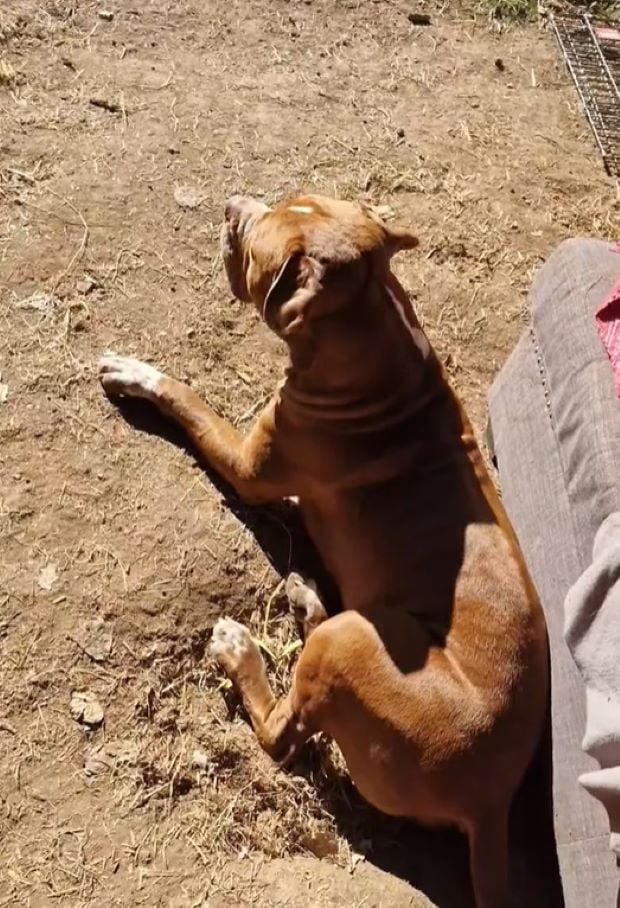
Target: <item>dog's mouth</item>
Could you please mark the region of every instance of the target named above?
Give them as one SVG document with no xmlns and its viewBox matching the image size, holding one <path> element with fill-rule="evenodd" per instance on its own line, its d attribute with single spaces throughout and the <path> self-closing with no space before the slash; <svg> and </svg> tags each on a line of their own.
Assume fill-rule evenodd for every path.
<svg viewBox="0 0 620 908">
<path fill-rule="evenodd" d="M 248 237 L 255 224 L 270 210 L 267 206 L 254 200 L 234 196 L 226 203 L 224 222 L 220 236 L 220 248 L 231 289 L 235 297 L 243 302 L 250 302 L 250 297 L 246 277 L 246 270 L 248 254 Z"/>
<path fill-rule="evenodd" d="M 230 223 L 225 221 L 220 234 L 220 248 L 224 265 L 231 290 L 235 298 L 243 302 L 249 302 L 250 298 L 245 277 L 245 270 L 243 266 L 243 255 L 236 230 Z"/>
</svg>

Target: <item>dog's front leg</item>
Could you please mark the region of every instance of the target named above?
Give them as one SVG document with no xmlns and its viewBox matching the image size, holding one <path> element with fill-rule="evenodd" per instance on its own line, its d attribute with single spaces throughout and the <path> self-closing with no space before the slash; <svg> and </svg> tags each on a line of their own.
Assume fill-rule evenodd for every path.
<svg viewBox="0 0 620 908">
<path fill-rule="evenodd" d="M 312 732 L 306 721 L 312 711 L 307 700 L 302 702 L 294 681 L 288 695 L 278 700 L 273 695 L 268 681 L 262 656 L 257 646 L 244 626 L 230 619 L 220 619 L 215 625 L 209 650 L 237 687 L 261 745 L 275 760 L 285 765 L 291 761 Z M 297 574 L 290 574 L 287 580 L 286 589 L 290 609 L 303 625 L 306 639 L 328 616 L 314 585 L 309 581 L 305 581 Z"/>
<path fill-rule="evenodd" d="M 104 389 L 110 396 L 117 395 L 146 399 L 155 405 L 161 412 L 175 421 L 185 430 L 204 461 L 226 480 L 243 500 L 253 503 L 263 503 L 280 499 L 294 492 L 287 488 L 286 472 L 275 437 L 275 400 L 261 413 L 249 435 L 244 437 L 228 422 L 217 415 L 190 387 L 166 375 L 151 365 L 132 358 L 106 353 L 99 362 L 99 378 Z"/>
<path fill-rule="evenodd" d="M 241 696 L 260 744 L 273 759 L 284 765 L 290 762 L 310 735 L 300 718 L 294 686 L 285 697 L 276 700 L 269 684 L 262 655 L 246 627 L 228 617 L 216 621 L 209 647 L 210 652 L 233 682 Z"/>
</svg>

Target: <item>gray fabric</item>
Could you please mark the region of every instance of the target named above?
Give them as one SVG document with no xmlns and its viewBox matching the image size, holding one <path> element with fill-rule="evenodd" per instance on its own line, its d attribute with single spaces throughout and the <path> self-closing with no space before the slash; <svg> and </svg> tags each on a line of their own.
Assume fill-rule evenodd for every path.
<svg viewBox="0 0 620 908">
<path fill-rule="evenodd" d="M 613 245 L 597 240 L 574 239 L 564 242 L 554 253 L 539 273 L 533 287 L 531 297 L 532 326 L 567 491 L 569 497 L 573 532 L 583 568 L 590 562 L 594 537 L 607 516 L 620 509 L 620 475 L 618 471 L 618 454 L 620 450 L 620 403 L 615 396 L 612 371 L 596 329 L 595 313 L 620 275 L 620 256 Z"/>
<path fill-rule="evenodd" d="M 618 453 L 618 416 L 610 366 L 596 333 L 594 313 L 620 271 L 620 259 L 607 244 L 586 240 L 563 243 L 538 274 L 531 294 L 532 328 L 525 333 L 490 391 L 490 420 L 503 497 L 543 604 L 549 630 L 552 667 L 552 708 L 556 839 L 567 908 L 609 908 L 616 905 L 618 882 L 614 860 L 608 849 L 608 828 L 605 810 L 578 785 L 578 776 L 597 768 L 580 747 L 586 720 L 583 685 L 563 638 L 563 604 L 566 593 L 589 563 L 594 535 L 603 519 L 617 508 L 620 487 L 613 477 L 614 452 Z"/>
<path fill-rule="evenodd" d="M 605 519 L 595 538 L 592 563 L 578 579 L 567 595 L 565 607 L 565 637 L 586 686 L 586 726 L 583 747 L 602 767 L 582 775 L 578 781 L 603 804 L 608 814 L 610 829 L 610 847 L 620 857 L 620 511 Z"/>
</svg>

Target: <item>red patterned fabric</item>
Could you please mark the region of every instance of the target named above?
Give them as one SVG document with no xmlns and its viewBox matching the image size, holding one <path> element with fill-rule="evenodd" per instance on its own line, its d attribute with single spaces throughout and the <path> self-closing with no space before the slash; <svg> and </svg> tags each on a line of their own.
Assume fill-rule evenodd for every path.
<svg viewBox="0 0 620 908">
<path fill-rule="evenodd" d="M 598 334 L 609 357 L 612 367 L 614 378 L 614 384 L 617 397 L 620 398 L 620 277 L 616 282 L 610 294 L 596 313 L 596 319 Z M 620 253 L 620 243 L 615 251 Z"/>
</svg>

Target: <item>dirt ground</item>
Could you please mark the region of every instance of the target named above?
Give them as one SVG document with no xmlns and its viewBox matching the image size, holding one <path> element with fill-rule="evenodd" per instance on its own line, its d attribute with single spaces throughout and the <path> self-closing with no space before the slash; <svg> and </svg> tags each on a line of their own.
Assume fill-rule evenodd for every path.
<svg viewBox="0 0 620 908">
<path fill-rule="evenodd" d="M 420 233 L 421 248 L 396 265 L 480 432 L 485 424 L 485 391 L 524 325 L 527 287 L 539 262 L 561 238 L 581 233 L 610 236 L 618 222 L 616 192 L 604 175 L 550 35 L 534 26 L 501 31 L 451 8 L 422 29 L 408 23 L 405 2 L 324 0 L 113 0 L 109 1 L 4 0 L 0 19 L 0 906 L 14 906 L 429 905 L 418 888 L 443 908 L 468 905 L 462 843 L 379 818 L 356 799 L 328 746 L 317 746 L 293 775 L 277 772 L 257 748 L 247 725 L 205 651 L 212 623 L 222 613 L 248 621 L 263 644 L 280 685 L 297 652 L 298 640 L 285 607 L 280 578 L 305 550 L 285 511 L 251 512 L 226 499 L 184 448 L 134 410 L 123 414 L 104 398 L 95 377 L 97 357 L 107 348 L 148 359 L 189 382 L 242 428 L 249 425 L 283 369 L 283 350 L 252 313 L 231 299 L 216 248 L 224 199 L 237 190 L 272 200 L 300 189 L 369 200 Z"/>
</svg>

